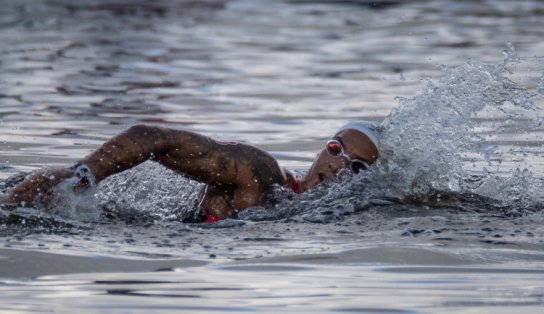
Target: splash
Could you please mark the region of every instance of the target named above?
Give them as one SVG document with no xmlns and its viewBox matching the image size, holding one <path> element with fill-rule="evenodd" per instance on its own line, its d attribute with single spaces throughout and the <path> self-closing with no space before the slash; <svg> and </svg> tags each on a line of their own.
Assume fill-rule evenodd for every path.
<svg viewBox="0 0 544 314">
<path fill-rule="evenodd" d="M 424 90 L 411 98 L 398 98 L 400 106 L 385 118 L 380 127 L 381 158 L 369 176 L 354 185 L 369 184 L 374 188 L 367 189 L 367 193 L 384 193 L 399 199 L 425 202 L 440 193 L 463 195 L 477 195 L 496 201 L 501 206 L 542 208 L 544 197 L 542 170 L 537 161 L 541 158 L 539 149 L 544 143 L 541 138 L 544 71 L 530 77 L 527 70 L 542 69 L 542 58 L 519 58 L 513 47 L 509 44 L 504 62 L 497 64 L 488 64 L 476 61 L 469 61 L 456 68 L 442 67 L 443 75 L 437 84 L 429 80 Z M 521 66 L 524 70 L 521 75 L 517 72 Z"/>
<path fill-rule="evenodd" d="M 544 84 L 543 60 L 539 58 L 519 58 L 512 45 L 508 44 L 504 61 L 498 64 L 489 64 L 472 60 L 454 68 L 442 67 L 442 76 L 437 83 L 430 80 L 422 91 L 409 98 L 397 98 L 400 106 L 386 117 L 379 127 L 380 159 L 369 171 L 338 183 L 316 189 L 295 199 L 284 199 L 274 210 L 275 216 L 263 208 L 251 209 L 243 214 L 244 219 L 265 220 L 289 217 L 310 222 L 329 222 L 371 206 L 407 203 L 437 206 L 451 205 L 453 200 L 466 208 L 477 206 L 484 212 L 492 207 L 514 211 L 524 208 L 539 210 L 544 207 L 544 190 L 543 167 L 538 165 L 541 155 L 539 150 L 544 144 L 541 137 Z"/>
<path fill-rule="evenodd" d="M 58 217 L 60 222 L 64 219 L 85 222 L 102 222 L 110 220 L 123 221 L 129 223 L 151 223 L 159 221 L 197 221 L 199 196 L 203 186 L 153 162 L 146 162 L 129 170 L 109 177 L 96 186 L 91 186 L 84 190 L 74 190 L 73 186 L 77 183 L 75 178 L 62 181 L 52 192 L 45 203 L 39 200 L 35 203 L 35 208 L 15 208 L 10 204 L 0 208 L 0 223 L 24 215 L 28 220 L 36 216 Z M 20 174 L 0 183 L 0 203 L 2 197 L 6 197 L 7 190 L 23 180 L 27 175 Z"/>
<path fill-rule="evenodd" d="M 115 218 L 130 219 L 140 217 L 136 220 L 150 221 L 179 220 L 196 220 L 199 197 L 203 188 L 203 184 L 197 183 L 186 178 L 178 173 L 163 167 L 156 163 L 146 162 L 130 170 L 110 177 L 103 181 L 94 195 L 99 207 L 105 210 L 107 214 Z"/>
</svg>

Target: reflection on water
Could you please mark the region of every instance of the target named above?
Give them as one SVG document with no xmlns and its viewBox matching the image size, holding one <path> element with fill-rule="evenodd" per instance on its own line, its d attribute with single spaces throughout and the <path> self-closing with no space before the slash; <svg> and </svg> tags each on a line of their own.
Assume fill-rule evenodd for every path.
<svg viewBox="0 0 544 314">
<path fill-rule="evenodd" d="M 309 267 L 265 264 L 257 268 L 253 266 L 176 269 L 172 272 L 156 272 L 132 274 L 49 276 L 28 282 L 6 281 L 0 288 L 5 299 L 25 299 L 28 305 L 23 306 L 12 302 L 3 302 L 2 311 L 78 311 L 141 311 L 244 312 L 275 313 L 279 312 L 296 313 L 303 311 L 362 313 L 411 313 L 445 311 L 453 312 L 469 308 L 479 312 L 509 312 L 514 308 L 529 312 L 538 312 L 542 304 L 542 293 L 541 280 L 544 273 L 542 269 L 525 269 L 500 267 L 493 269 L 477 268 L 415 267 L 411 268 L 395 267 L 343 266 L 334 265 Z"/>
<path fill-rule="evenodd" d="M 212 266 L 187 265 L 170 269 L 161 269 L 158 261 L 154 267 L 150 265 L 146 268 L 155 272 L 87 274 L 44 276 L 38 279 L 29 281 L 5 280 L 0 284 L 2 311 L 19 312 L 62 312 L 145 311 L 252 312 L 275 313 L 279 312 L 296 313 L 302 311 L 365 313 L 388 313 L 455 312 L 468 308 L 480 312 L 511 312 L 514 308 L 529 312 L 537 312 L 542 305 L 544 269 L 533 263 L 526 263 L 524 267 L 516 264 L 490 264 L 486 266 L 471 265 L 459 266 L 466 262 L 461 260 L 454 261 L 446 256 L 435 255 L 435 262 L 445 261 L 454 262 L 449 266 L 411 266 L 412 250 L 383 248 L 383 250 L 363 250 L 336 254 L 334 258 L 319 256 L 294 256 L 286 258 L 262 259 Z M 86 264 L 91 266 L 103 263 L 102 270 L 113 269 L 115 262 L 102 259 L 87 258 Z M 2 251 L 12 259 L 18 253 Z M 387 266 L 392 260 L 405 266 Z M 45 253 L 33 253 L 35 258 L 40 260 Z M 418 255 L 433 254 L 418 249 Z M 59 256 L 57 261 L 62 262 L 65 257 Z M 371 266 L 367 264 L 382 264 L 382 266 Z M 391 261 L 383 260 L 387 256 Z"/>
<path fill-rule="evenodd" d="M 0 240 L 5 247 L 80 255 L 81 259 L 44 254 L 21 260 L 0 252 L 1 277 L 18 277 L 1 283 L 1 311 L 59 311 L 162 310 L 292 312 L 303 310 L 365 313 L 456 312 L 474 306 L 480 311 L 534 311 L 543 304 L 542 265 L 544 222 L 542 211 L 542 95 L 544 80 L 543 57 L 544 3 L 537 1 L 294 1 L 192 0 L 165 1 L 4 0 L 0 14 L 0 179 L 45 165 L 63 165 L 81 158 L 109 137 L 138 122 L 192 130 L 222 139 L 247 141 L 271 152 L 283 166 L 300 171 L 306 168 L 326 137 L 347 121 L 360 118 L 381 121 L 401 103 L 404 108 L 387 117 L 383 134 L 386 159 L 372 174 L 297 197 L 278 191 L 279 204 L 274 209 L 254 208 L 237 219 L 210 227 L 180 222 L 192 210 L 199 187 L 150 163 L 106 182 L 89 196 L 49 213 L 34 208 L 0 212 Z M 192 259 L 210 261 L 209 266 L 174 265 L 151 259 Z M 108 258 L 128 258 L 113 267 Z M 163 272 L 123 274 L 122 270 Z M 92 271 L 103 274 L 66 275 Z M 108 219 L 92 221 L 105 212 Z M 40 275 L 46 276 L 31 280 L 21 279 Z"/>
</svg>

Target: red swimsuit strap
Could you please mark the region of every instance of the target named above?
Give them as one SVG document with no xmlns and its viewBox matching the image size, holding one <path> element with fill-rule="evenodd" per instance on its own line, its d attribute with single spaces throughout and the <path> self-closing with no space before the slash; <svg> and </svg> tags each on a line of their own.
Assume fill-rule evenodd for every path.
<svg viewBox="0 0 544 314">
<path fill-rule="evenodd" d="M 300 190 L 300 181 L 296 180 L 294 180 L 291 184 L 291 189 L 292 189 L 294 193 L 299 194 L 303 191 Z"/>
<path fill-rule="evenodd" d="M 208 224 L 217 222 L 221 220 L 221 219 L 211 214 L 205 209 L 204 208 L 201 212 L 201 214 L 205 216 L 206 219 L 201 223 L 205 224 Z"/>
</svg>

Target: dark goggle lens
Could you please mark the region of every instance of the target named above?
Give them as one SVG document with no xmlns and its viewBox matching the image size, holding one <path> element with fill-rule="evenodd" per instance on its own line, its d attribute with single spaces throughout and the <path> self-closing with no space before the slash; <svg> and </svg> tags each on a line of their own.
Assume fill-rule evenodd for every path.
<svg viewBox="0 0 544 314">
<path fill-rule="evenodd" d="M 360 160 L 351 160 L 350 163 L 350 167 L 353 173 L 357 174 L 361 171 L 364 171 L 368 169 L 369 167 L 368 163 L 365 162 Z"/>
<path fill-rule="evenodd" d="M 327 142 L 326 147 L 327 152 L 331 155 L 334 156 L 338 156 L 342 155 L 343 149 L 341 143 L 337 141 L 333 140 Z"/>
</svg>

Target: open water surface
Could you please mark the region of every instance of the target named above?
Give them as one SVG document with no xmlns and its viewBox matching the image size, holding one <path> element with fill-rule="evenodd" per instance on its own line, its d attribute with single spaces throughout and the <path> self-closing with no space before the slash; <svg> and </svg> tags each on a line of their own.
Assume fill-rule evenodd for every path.
<svg viewBox="0 0 544 314">
<path fill-rule="evenodd" d="M 238 217 L 212 225 L 186 223 L 196 212 L 197 196 L 202 186 L 149 162 L 108 179 L 83 195 L 67 191 L 48 208 L 0 208 L 0 311 L 4 313 L 53 312 L 251 312 L 274 313 L 324 312 L 337 313 L 540 312 L 544 304 L 544 172 L 542 115 L 544 111 L 544 3 L 540 1 L 309 1 L 164 1 L 89 0 L 3 1 L 0 11 L 0 188 L 8 187 L 11 176 L 36 169 L 71 164 L 111 137 L 134 124 L 143 123 L 193 130 L 219 139 L 249 142 L 272 153 L 282 165 L 302 175 L 325 140 L 350 119 L 365 119 L 380 122 L 380 161 L 367 172 L 300 195 L 277 189 L 273 206 L 249 208 Z"/>
</svg>

